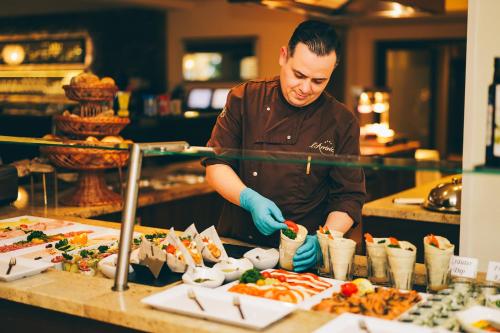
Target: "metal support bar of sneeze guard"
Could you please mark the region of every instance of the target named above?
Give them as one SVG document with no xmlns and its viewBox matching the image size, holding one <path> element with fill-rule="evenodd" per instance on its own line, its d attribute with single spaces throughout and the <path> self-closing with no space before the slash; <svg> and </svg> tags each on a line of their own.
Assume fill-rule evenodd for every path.
<svg viewBox="0 0 500 333">
<path fill-rule="evenodd" d="M 119 251 L 114 285 L 111 290 L 118 291 L 124 291 L 128 289 L 128 272 L 135 217 L 136 211 L 142 160 L 144 151 L 157 150 L 159 153 L 168 151 L 177 152 L 183 151 L 190 147 L 187 142 L 171 142 L 149 143 L 133 144 L 131 150 L 127 181 L 127 187 L 122 217 L 122 221 L 120 233 L 119 246 Z"/>
</svg>

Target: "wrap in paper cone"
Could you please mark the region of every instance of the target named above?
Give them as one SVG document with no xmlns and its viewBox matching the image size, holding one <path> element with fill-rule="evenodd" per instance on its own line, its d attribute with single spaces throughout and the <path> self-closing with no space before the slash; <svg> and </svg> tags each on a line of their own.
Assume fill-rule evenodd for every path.
<svg viewBox="0 0 500 333">
<path fill-rule="evenodd" d="M 181 250 L 182 245 L 180 241 L 175 232 L 174 228 L 171 228 L 166 238 L 162 244 L 162 246 L 166 246 L 171 245 L 175 247 L 175 253 L 166 253 L 166 257 L 167 265 L 171 271 L 178 273 L 182 273 L 186 271 L 188 263 L 194 266 L 194 262 L 189 254 L 187 257 L 186 257 Z"/>
<path fill-rule="evenodd" d="M 369 272 L 368 276 L 371 282 L 376 283 L 387 283 L 389 279 L 387 268 L 388 263 L 387 260 L 386 245 L 390 243 L 387 238 L 373 238 L 373 242 L 366 241 L 366 247 Z"/>
<path fill-rule="evenodd" d="M 320 265 L 318 270 L 320 275 L 331 275 L 331 270 L 330 261 L 328 249 L 328 240 L 336 237 L 341 238 L 343 237 L 343 233 L 337 231 L 331 230 L 329 234 L 322 233 L 319 229 L 317 232 L 317 236 L 322 256 L 322 261 Z"/>
<path fill-rule="evenodd" d="M 301 225 L 297 225 L 299 229 L 297 235 L 295 239 L 291 239 L 284 235 L 282 231 L 280 231 L 279 259 L 279 263 L 281 268 L 288 270 L 293 270 L 293 258 L 297 250 L 304 242 L 308 232 L 305 227 Z"/>
<path fill-rule="evenodd" d="M 386 251 L 388 259 L 390 273 L 393 287 L 400 289 L 408 290 L 412 289 L 413 283 L 413 276 L 417 250 L 414 245 L 406 241 L 398 241 L 401 248 L 391 247 L 388 245 L 386 247 Z"/>
<path fill-rule="evenodd" d="M 350 239 L 336 237 L 338 238 L 328 239 L 328 245 L 330 261 L 330 264 L 333 271 L 333 275 L 335 279 L 341 280 L 345 281 L 351 278 L 352 267 L 356 244 L 356 242 Z"/>
<path fill-rule="evenodd" d="M 198 249 L 201 249 L 201 252 L 204 259 L 210 262 L 216 263 L 229 258 L 224 247 L 222 243 L 214 226 L 211 226 L 196 236 L 196 240 Z"/>
<path fill-rule="evenodd" d="M 438 242 L 439 248 L 430 244 L 430 236 L 426 236 L 424 239 L 424 255 L 425 265 L 427 272 L 427 278 L 428 288 L 432 291 L 438 291 L 447 287 L 448 283 L 448 276 L 451 257 L 454 255 L 454 245 L 450 243 L 448 239 L 440 236 L 434 236 Z"/>
</svg>

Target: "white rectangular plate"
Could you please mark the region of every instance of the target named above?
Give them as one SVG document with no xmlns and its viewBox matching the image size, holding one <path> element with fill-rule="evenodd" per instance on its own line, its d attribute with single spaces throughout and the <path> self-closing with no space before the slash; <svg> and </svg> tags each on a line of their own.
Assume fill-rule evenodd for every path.
<svg viewBox="0 0 500 333">
<path fill-rule="evenodd" d="M 298 308 L 308 310 L 313 306 L 318 303 L 324 298 L 331 296 L 333 292 L 337 292 L 340 291 L 340 285 L 347 281 L 342 281 L 333 279 L 320 277 L 323 280 L 333 285 L 329 288 L 295 305 L 298 307 Z M 217 290 L 226 291 L 226 292 L 233 286 L 240 282 L 237 280 L 217 288 Z M 282 303 L 289 304 L 291 303 L 268 299 L 269 301 Z M 247 296 L 250 297 L 263 299 L 261 297 L 255 296 Z M 237 293 L 233 294 L 241 295 Z"/>
<path fill-rule="evenodd" d="M 415 325 L 369 317 L 365 316 L 348 313 L 344 313 L 314 331 L 314 333 L 342 333 L 346 332 L 353 333 L 364 333 L 368 332 L 375 333 L 424 333 L 437 332 L 436 329 L 429 328 Z M 359 325 L 360 320 L 364 321 L 368 330 L 361 329 Z"/>
<path fill-rule="evenodd" d="M 235 294 L 226 292 L 221 290 L 211 289 L 182 284 L 147 297 L 141 300 L 141 302 L 161 310 L 178 313 L 234 325 L 255 329 L 262 329 L 292 312 L 296 308 L 294 305 L 243 295 L 239 295 L 242 310 L 245 316 L 245 320 L 241 319 L 238 309 L 232 303 Z M 202 311 L 193 300 L 189 299 L 187 295 L 189 289 L 193 289 L 199 301 L 204 307 L 206 311 Z"/>
<path fill-rule="evenodd" d="M 40 273 L 45 270 L 53 266 L 54 264 L 41 261 L 37 261 L 21 258 L 16 258 L 16 265 L 13 266 L 9 275 L 6 275 L 6 273 L 10 259 L 10 256 L 5 258 L 0 258 L 0 281 L 11 281 L 30 276 Z"/>
</svg>

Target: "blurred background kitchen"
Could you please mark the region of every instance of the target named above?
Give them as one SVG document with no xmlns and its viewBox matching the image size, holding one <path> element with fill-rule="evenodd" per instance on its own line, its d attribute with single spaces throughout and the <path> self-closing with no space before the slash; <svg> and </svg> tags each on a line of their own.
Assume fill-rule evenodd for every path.
<svg viewBox="0 0 500 333">
<path fill-rule="evenodd" d="M 52 117 L 74 107 L 74 103 L 65 97 L 62 85 L 68 83 L 71 77 L 85 71 L 114 78 L 120 90 L 130 93 L 130 124 L 120 133 L 123 137 L 138 142 L 184 140 L 193 145 L 205 145 L 230 88 L 249 79 L 273 76 L 279 74 L 278 53 L 298 23 L 308 18 L 315 18 L 329 22 L 337 27 L 342 39 L 341 61 L 326 89 L 356 113 L 362 127 L 361 152 L 366 156 L 401 157 L 435 160 L 461 161 L 463 134 L 467 13 L 467 0 L 297 0 L 293 1 L 245 0 L 28 0 L 22 1 L 2 0 L 0 7 L 0 135 L 39 137 L 54 132 Z M 186 223 L 201 217 L 213 225 L 222 199 L 208 189 L 198 189 L 196 193 L 157 201 L 139 215 L 148 225 L 161 224 L 161 218 L 167 211 Z M 439 181 L 443 175 L 438 172 L 402 171 L 367 171 L 368 201 L 386 198 L 400 191 L 415 188 L 430 181 Z M 38 156 L 38 148 L 1 146 L 0 155 L 4 163 Z M 412 219 L 420 222 L 431 216 L 429 222 L 445 221 L 450 241 L 458 240 L 459 215 L 436 216 L 429 213 Z M 409 218 L 405 215 L 382 215 L 378 206 L 364 210 L 367 231 L 370 219 L 397 220 Z M 103 210 L 93 214 L 109 220 L 120 220 L 118 211 Z M 166 160 L 145 161 L 150 167 L 163 165 Z M 432 186 L 420 190 L 419 195 L 424 198 Z M 190 207 L 189 212 L 183 213 L 175 207 Z M 203 176 L 197 168 L 190 166 L 194 174 Z M 412 224 L 412 228 L 419 230 L 420 224 Z"/>
</svg>

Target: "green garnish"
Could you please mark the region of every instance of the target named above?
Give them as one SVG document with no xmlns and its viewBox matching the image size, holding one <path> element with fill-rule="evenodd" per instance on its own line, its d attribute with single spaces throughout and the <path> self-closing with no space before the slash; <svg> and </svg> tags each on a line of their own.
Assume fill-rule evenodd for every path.
<svg viewBox="0 0 500 333">
<path fill-rule="evenodd" d="M 192 239 L 191 235 L 189 235 L 187 236 L 178 238 L 182 241 L 185 240 L 189 240 L 190 243 L 192 240 Z"/>
<path fill-rule="evenodd" d="M 47 240 L 48 236 L 44 233 L 41 231 L 32 231 L 27 237 L 27 241 L 29 242 L 34 239 L 38 239 Z"/>
<path fill-rule="evenodd" d="M 500 300 L 498 300 L 495 302 L 496 306 L 500 308 Z"/>
<path fill-rule="evenodd" d="M 204 278 L 198 278 L 194 280 L 194 282 L 199 283 L 201 283 L 209 281 L 213 281 L 212 279 Z"/>
<path fill-rule="evenodd" d="M 66 239 L 63 239 L 59 241 L 55 244 L 55 248 L 59 250 L 64 247 L 70 244 L 68 244 L 68 239 L 64 238 Z"/>
<path fill-rule="evenodd" d="M 87 250 L 84 250 L 80 251 L 80 256 L 83 258 L 87 258 L 89 256 L 90 252 Z"/>
<path fill-rule="evenodd" d="M 72 260 L 73 258 L 74 257 L 68 254 L 63 252 L 62 255 L 64 259 L 68 260 Z"/>
<path fill-rule="evenodd" d="M 380 244 L 385 243 L 386 240 L 384 239 L 382 240 L 380 240 L 376 243 Z"/>
<path fill-rule="evenodd" d="M 134 238 L 133 241 L 134 245 L 140 245 L 142 241 L 142 239 L 140 238 Z"/>
<path fill-rule="evenodd" d="M 389 245 L 388 246 L 388 247 L 395 248 L 401 248 L 401 247 L 398 243 L 397 245 L 395 244 L 391 244 Z"/>
<path fill-rule="evenodd" d="M 297 234 L 290 229 L 285 229 L 284 231 L 283 229 L 283 234 L 289 238 L 293 240 L 297 237 Z"/>
<path fill-rule="evenodd" d="M 439 249 L 439 245 L 438 247 L 435 243 L 432 242 L 428 244 Z"/>
<path fill-rule="evenodd" d="M 156 232 L 152 234 L 148 234 L 144 236 L 146 239 L 151 240 L 159 238 L 164 238 L 168 235 L 165 233 Z"/>
<path fill-rule="evenodd" d="M 254 268 L 255 269 L 251 269 L 244 272 L 239 281 L 242 283 L 256 283 L 259 279 L 263 279 L 263 277 L 260 273 L 260 271 Z"/>
<path fill-rule="evenodd" d="M 102 245 L 98 247 L 98 251 L 101 253 L 105 253 L 109 248 L 109 246 L 103 245 Z"/>
</svg>

